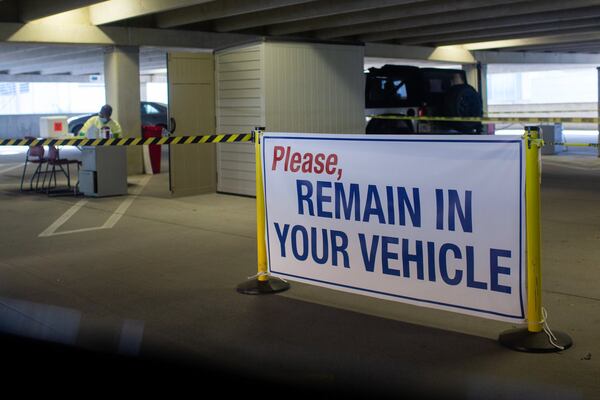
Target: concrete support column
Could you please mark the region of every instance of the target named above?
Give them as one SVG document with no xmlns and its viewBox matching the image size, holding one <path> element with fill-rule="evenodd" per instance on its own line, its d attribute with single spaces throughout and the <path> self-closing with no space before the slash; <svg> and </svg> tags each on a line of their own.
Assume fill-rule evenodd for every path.
<svg viewBox="0 0 600 400">
<path fill-rule="evenodd" d="M 104 63 L 106 102 L 114 108 L 112 118 L 119 122 L 123 130 L 123 137 L 141 137 L 140 92 L 139 47 L 131 46 L 114 46 L 105 48 Z M 142 148 L 138 146 L 127 147 L 128 174 L 143 174 Z"/>
<path fill-rule="evenodd" d="M 598 116 L 600 119 L 600 67 L 597 67 L 598 79 Z M 598 131 L 599 131 L 597 143 L 599 143 L 598 148 L 597 146 L 598 152 L 598 157 L 600 157 L 600 122 L 598 125 Z"/>
<path fill-rule="evenodd" d="M 478 90 L 480 93 L 482 98 L 483 110 L 484 115 L 487 115 L 488 111 L 488 92 L 487 77 L 488 65 L 486 64 L 478 63 L 477 66 L 478 72 L 479 86 Z"/>
<path fill-rule="evenodd" d="M 140 97 L 142 101 L 146 101 L 147 99 L 147 82 L 141 82 L 140 93 Z"/>
<path fill-rule="evenodd" d="M 483 64 L 478 62 L 477 64 L 463 64 L 461 68 L 465 71 L 467 78 L 467 83 L 475 88 L 480 94 L 482 98 L 484 116 L 488 112 L 487 91 L 487 64 Z"/>
<path fill-rule="evenodd" d="M 479 91 L 478 82 L 478 73 L 477 64 L 463 64 L 462 66 L 463 72 L 464 70 L 466 75 L 467 81 L 467 83 L 472 86 L 477 90 Z"/>
</svg>

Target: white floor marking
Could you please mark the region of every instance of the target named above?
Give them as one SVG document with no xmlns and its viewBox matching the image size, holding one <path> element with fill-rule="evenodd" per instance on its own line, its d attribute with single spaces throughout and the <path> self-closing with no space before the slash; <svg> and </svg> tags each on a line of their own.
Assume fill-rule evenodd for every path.
<svg viewBox="0 0 600 400">
<path fill-rule="evenodd" d="M 14 165 L 10 167 L 2 169 L 0 169 L 0 174 L 13 170 L 17 169 L 18 168 L 23 168 L 23 164 L 17 164 L 19 165 Z"/>
<path fill-rule="evenodd" d="M 148 175 L 141 179 L 137 187 L 133 190 L 131 194 L 117 209 L 109 218 L 101 228 L 108 229 L 113 227 L 120 219 L 131 205 L 135 199 L 141 192 L 152 176 Z"/>
<path fill-rule="evenodd" d="M 43 232 L 42 234 L 38 235 L 38 237 L 43 237 L 54 236 L 70 234 L 77 233 L 92 231 L 104 229 L 106 227 L 102 226 L 100 227 L 94 227 L 77 229 L 73 230 L 69 230 L 57 232 L 52 231 L 47 233 Z"/>
<path fill-rule="evenodd" d="M 89 201 L 85 199 L 82 199 L 75 204 L 70 208 L 54 222 L 44 231 L 37 236 L 42 237 L 52 236 L 56 230 L 62 226 L 66 222 Z"/>
<path fill-rule="evenodd" d="M 56 231 L 63 225 L 78 211 L 90 200 L 82 199 L 70 208 L 44 231 L 37 236 L 40 237 L 45 237 L 61 235 L 113 228 L 118 222 L 149 181 L 152 176 L 148 175 L 142 178 L 138 183 L 138 185 L 130 194 L 127 199 L 124 200 L 115 211 L 102 226 L 93 227 L 57 232 Z"/>
</svg>

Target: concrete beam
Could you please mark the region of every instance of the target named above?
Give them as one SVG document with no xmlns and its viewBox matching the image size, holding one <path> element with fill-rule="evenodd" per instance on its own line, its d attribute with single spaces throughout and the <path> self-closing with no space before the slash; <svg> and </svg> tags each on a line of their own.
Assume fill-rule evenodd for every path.
<svg viewBox="0 0 600 400">
<path fill-rule="evenodd" d="M 101 59 L 100 61 L 94 60 L 87 60 L 84 62 L 78 63 L 67 68 L 63 65 L 49 66 L 45 66 L 41 68 L 40 73 L 43 75 L 63 73 L 69 73 L 72 75 L 78 75 L 103 74 L 103 64 Z M 147 71 L 166 69 L 166 62 L 165 58 L 161 58 L 160 60 L 140 61 L 140 69 L 141 73 L 145 73 Z"/>
<path fill-rule="evenodd" d="M 92 5 L 92 4 L 99 3 L 103 0 L 63 0 L 59 1 L 37 0 L 20 0 L 18 3 L 20 20 L 24 22 L 28 22 L 76 9 Z"/>
<path fill-rule="evenodd" d="M 570 21 L 600 17 L 600 7 L 588 7 L 571 10 L 566 10 L 518 15 L 505 17 L 497 17 L 493 9 L 488 9 L 489 14 L 485 14 L 483 10 L 477 11 L 483 18 L 475 20 L 465 20 L 464 12 L 450 13 L 426 20 L 428 25 L 423 26 L 423 20 L 412 18 L 401 21 L 404 28 L 359 36 L 359 39 L 365 42 L 382 41 L 396 39 L 403 39 L 433 35 L 443 36 L 442 35 L 468 32 L 483 29 L 490 29 L 514 27 L 524 27 L 531 24 L 537 24 Z"/>
<path fill-rule="evenodd" d="M 515 39 L 511 39 L 491 41 L 487 41 L 476 43 L 465 44 L 463 47 L 468 50 L 479 50 L 504 48 L 529 46 L 550 44 L 573 43 L 579 43 L 589 41 L 595 41 L 600 40 L 600 32 L 594 33 L 580 33 L 540 36 Z"/>
<path fill-rule="evenodd" d="M 32 53 L 34 54 L 38 51 L 43 51 L 46 47 L 42 45 L 26 45 L 19 43 L 0 43 L 0 57 L 8 59 L 9 58 L 24 56 Z"/>
<path fill-rule="evenodd" d="M 501 5 L 506 9 L 509 4 L 524 1 L 522 0 L 458 0 L 453 2 L 428 2 L 367 10 L 362 12 L 347 13 L 340 16 L 335 16 L 282 25 L 273 26 L 269 28 L 270 34 L 279 35 L 311 31 L 317 31 L 313 36 L 325 39 L 329 39 L 352 36 L 391 29 L 401 29 L 397 21 L 401 23 L 414 20 L 418 17 L 428 16 L 438 14 L 438 16 L 459 12 L 465 13 L 470 9 Z M 380 30 L 376 28 L 381 24 L 387 26 L 392 25 L 393 27 Z"/>
<path fill-rule="evenodd" d="M 159 29 L 105 26 L 101 27 L 89 25 L 65 24 L 57 25 L 45 23 L 31 23 L 27 24 L 13 23 L 0 23 L 0 42 L 43 43 L 68 44 L 119 45 L 196 48 L 203 49 L 213 49 L 231 46 L 261 39 L 261 37 L 255 35 L 215 33 L 194 31 Z"/>
<path fill-rule="evenodd" d="M 520 0 L 512 1 L 499 1 L 495 0 L 477 1 L 464 0 L 440 4 L 425 4 L 404 9 L 393 10 L 386 13 L 363 13 L 366 15 L 355 15 L 350 21 L 348 18 L 342 19 L 338 22 L 330 21 L 328 28 L 315 32 L 315 36 L 324 39 L 330 39 L 353 36 L 362 36 L 370 34 L 410 28 L 422 27 L 459 22 L 472 21 L 483 19 L 507 17 L 512 17 L 517 15 L 566 10 L 579 7 L 589 7 L 598 6 L 598 2 L 594 0 L 548 0 L 541 2 L 524 1 Z M 367 41 L 382 40 L 378 38 L 369 38 Z"/>
<path fill-rule="evenodd" d="M 482 29 L 446 35 L 434 35 L 414 37 L 408 40 L 402 39 L 398 39 L 402 44 L 415 45 L 450 45 L 461 44 L 493 40 L 499 40 L 531 36 L 534 34 L 550 34 L 554 35 L 559 34 L 589 32 L 600 32 L 600 18 L 592 18 L 582 20 L 544 23 L 540 24 L 530 24 L 506 28 L 500 28 Z"/>
<path fill-rule="evenodd" d="M 7 0 L 9 1 L 3 0 L 5 1 L 0 1 L 0 21 L 7 22 L 14 22 L 20 20 L 19 11 L 19 5 L 16 0 Z"/>
<path fill-rule="evenodd" d="M 90 22 L 94 25 L 100 25 L 136 17 L 172 10 L 179 8 L 192 6 L 204 3 L 211 2 L 215 0 L 109 0 L 90 6 L 89 11 Z"/>
<path fill-rule="evenodd" d="M 93 63 L 94 64 L 82 65 L 76 67 L 70 71 L 71 75 L 75 76 L 86 75 L 99 75 L 103 74 L 103 64 Z M 46 75 L 50 75 L 60 73 L 53 70 L 42 71 L 42 74 Z"/>
<path fill-rule="evenodd" d="M 474 58 L 484 64 L 593 64 L 600 65 L 600 55 L 587 54 L 557 53 L 525 52 L 501 51 L 472 51 Z"/>
<path fill-rule="evenodd" d="M 248 0 L 244 1 L 234 0 L 221 0 L 221 1 L 198 5 L 161 13 L 156 16 L 157 26 L 161 28 L 169 28 L 212 20 L 226 18 L 250 13 L 263 12 L 277 8 L 313 2 L 316 0 Z"/>
<path fill-rule="evenodd" d="M 582 42 L 580 43 L 569 43 L 557 44 L 551 45 L 545 44 L 538 46 L 512 47 L 509 51 L 517 51 L 540 52 L 540 53 L 549 51 L 554 52 L 558 52 L 565 53 L 569 52 L 582 53 L 591 53 L 600 51 L 600 43 L 596 40 L 589 43 Z"/>
<path fill-rule="evenodd" d="M 237 31 L 250 28 L 274 24 L 288 23 L 296 21 L 333 16 L 340 19 L 339 15 L 352 12 L 364 12 L 373 8 L 386 7 L 403 4 L 410 4 L 426 1 L 424 0 L 347 0 L 343 2 L 332 0 L 323 0 L 313 3 L 303 4 L 244 15 L 214 22 L 215 29 L 220 32 L 228 32 Z"/>
<path fill-rule="evenodd" d="M 600 41 L 594 40 L 590 41 L 575 43 L 551 44 L 545 44 L 533 46 L 514 47 L 509 50 L 512 51 L 518 51 L 541 52 L 549 51 L 558 52 L 568 52 L 573 51 L 577 52 L 578 49 L 581 49 L 589 51 L 600 51 Z"/>
<path fill-rule="evenodd" d="M 518 52 L 506 51 L 469 51 L 461 46 L 448 46 L 435 48 L 431 47 L 395 45 L 389 44 L 367 43 L 365 47 L 365 57 L 369 57 L 393 59 L 401 59 L 420 60 L 455 63 L 460 64 L 470 64 L 478 62 L 482 64 L 589 64 L 600 65 L 600 55 L 590 54 Z"/>
<path fill-rule="evenodd" d="M 90 83 L 90 75 L 81 75 L 77 76 L 73 75 L 40 75 L 36 74 L 12 75 L 0 74 L 0 82 L 25 82 L 29 83 L 36 82 L 67 82 L 86 83 Z"/>
<path fill-rule="evenodd" d="M 99 59 L 96 57 L 83 60 L 74 65 L 69 66 L 62 64 L 50 64 L 42 66 L 38 66 L 38 69 L 42 75 L 49 75 L 67 73 L 72 75 L 93 74 L 103 74 L 102 53 Z M 17 73 L 20 71 L 25 71 L 22 73 L 28 73 L 35 68 L 30 66 L 11 70 L 10 73 Z"/>
<path fill-rule="evenodd" d="M 459 46 L 451 46 L 434 48 L 430 47 L 409 46 L 371 43 L 365 44 L 365 57 L 390 58 L 435 61 L 456 63 L 461 64 L 465 64 L 476 63 L 477 61 L 470 52 Z"/>
<path fill-rule="evenodd" d="M 77 63 L 80 59 L 93 54 L 101 59 L 102 55 L 102 48 L 94 46 L 85 48 L 75 47 L 70 51 L 62 48 L 58 49 L 52 45 L 34 52 L 30 52 L 20 56 L 4 57 L 0 58 L 0 69 L 11 69 L 17 67 L 21 67 L 28 64 L 43 65 L 50 63 L 61 63 L 67 65 L 72 65 Z"/>
</svg>

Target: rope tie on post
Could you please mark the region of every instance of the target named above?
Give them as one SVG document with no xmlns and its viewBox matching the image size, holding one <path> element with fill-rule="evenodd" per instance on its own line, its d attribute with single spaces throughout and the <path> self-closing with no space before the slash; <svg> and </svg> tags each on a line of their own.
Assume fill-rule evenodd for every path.
<svg viewBox="0 0 600 400">
<path fill-rule="evenodd" d="M 248 277 L 247 279 L 250 280 L 261 277 L 265 277 L 270 278 L 270 274 L 269 273 L 264 271 L 261 271 L 256 274 Z M 277 279 L 281 279 L 283 282 L 288 283 L 287 280 L 283 279 L 284 278 L 279 278 Z"/>
<path fill-rule="evenodd" d="M 560 350 L 565 350 L 566 347 L 558 344 L 558 340 L 550 328 L 548 323 L 547 320 L 547 311 L 543 306 L 542 308 L 542 319 L 539 323 L 543 325 L 543 330 L 547 335 L 550 342 L 554 347 Z"/>
</svg>

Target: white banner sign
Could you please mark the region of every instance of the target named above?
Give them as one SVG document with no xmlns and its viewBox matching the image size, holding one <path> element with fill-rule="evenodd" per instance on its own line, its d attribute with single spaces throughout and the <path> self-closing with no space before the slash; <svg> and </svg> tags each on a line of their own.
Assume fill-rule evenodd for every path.
<svg viewBox="0 0 600 400">
<path fill-rule="evenodd" d="M 524 152 L 521 138 L 517 136 L 419 136 L 288 134 L 268 133 L 263 136 L 262 155 L 266 211 L 268 263 L 270 273 L 283 278 L 370 296 L 512 322 L 525 320 L 526 301 L 524 195 Z"/>
</svg>

